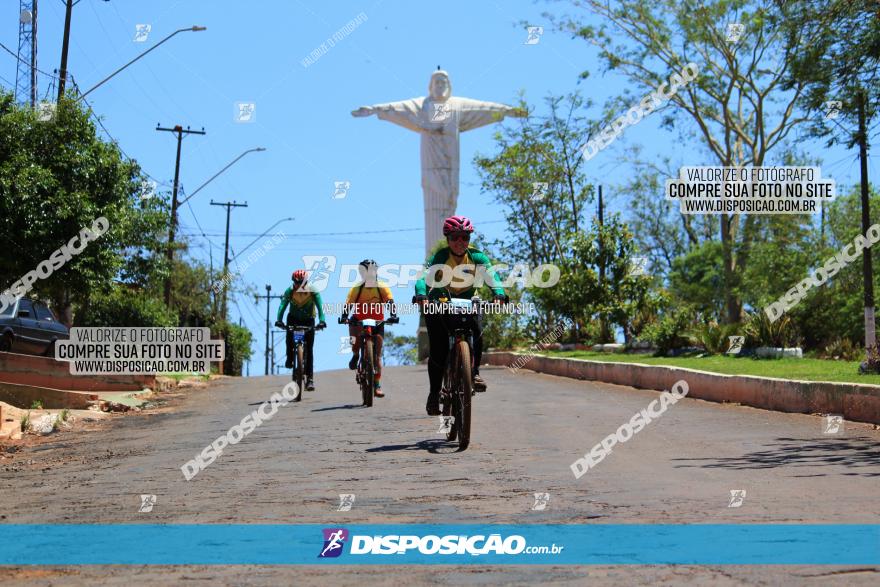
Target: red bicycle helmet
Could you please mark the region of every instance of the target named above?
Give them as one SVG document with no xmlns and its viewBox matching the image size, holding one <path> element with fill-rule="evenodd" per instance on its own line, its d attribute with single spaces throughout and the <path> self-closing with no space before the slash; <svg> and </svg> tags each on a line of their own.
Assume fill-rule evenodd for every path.
<svg viewBox="0 0 880 587">
<path fill-rule="evenodd" d="M 456 216 L 458 215 L 449 217 L 444 221 L 443 230 L 443 235 L 447 236 L 452 233 L 459 232 L 465 232 L 470 233 L 474 232 L 474 227 L 469 218 L 462 216 Z"/>
<path fill-rule="evenodd" d="M 307 280 L 307 275 L 305 270 L 300 269 L 294 271 L 292 275 L 292 279 L 295 284 L 303 283 Z"/>
</svg>

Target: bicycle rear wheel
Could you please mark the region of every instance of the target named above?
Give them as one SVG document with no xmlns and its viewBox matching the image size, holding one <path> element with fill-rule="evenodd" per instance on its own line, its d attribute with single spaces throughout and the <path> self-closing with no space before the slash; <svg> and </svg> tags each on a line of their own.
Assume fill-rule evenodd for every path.
<svg viewBox="0 0 880 587">
<path fill-rule="evenodd" d="M 361 386 L 364 406 L 371 407 L 373 403 L 374 387 L 374 366 L 373 343 L 372 339 L 366 339 L 363 344 L 361 361 L 362 363 L 362 377 Z"/>
<path fill-rule="evenodd" d="M 452 363 L 454 358 L 450 357 L 447 362 L 447 366 L 442 385 L 442 389 L 440 398 L 441 404 L 442 415 L 446 417 L 452 416 L 456 417 L 458 411 L 455 407 L 454 392 L 454 385 L 455 377 Z M 457 428 L 453 422 L 446 433 L 446 440 L 452 442 L 456 440 L 458 433 Z"/>
<path fill-rule="evenodd" d="M 454 392 L 454 403 L 456 414 L 455 424 L 458 434 L 460 452 L 466 450 L 469 446 L 472 423 L 471 407 L 473 392 L 473 384 L 470 347 L 466 341 L 459 341 L 455 347 L 456 357 L 456 376 Z"/>
</svg>

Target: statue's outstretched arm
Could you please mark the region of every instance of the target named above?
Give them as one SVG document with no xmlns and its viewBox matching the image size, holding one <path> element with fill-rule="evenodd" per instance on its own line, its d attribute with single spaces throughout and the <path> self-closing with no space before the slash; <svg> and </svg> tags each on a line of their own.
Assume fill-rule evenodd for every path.
<svg viewBox="0 0 880 587">
<path fill-rule="evenodd" d="M 521 109 L 499 103 L 469 99 L 470 98 L 459 98 L 460 106 L 459 131 L 465 131 L 477 128 L 503 120 L 506 117 L 523 117 L 528 114 Z"/>
<path fill-rule="evenodd" d="M 386 103 L 369 106 L 362 106 L 351 113 L 354 117 L 365 117 L 375 114 L 380 120 L 386 120 L 413 131 L 418 132 L 424 132 L 420 122 L 419 115 L 421 104 L 421 99 L 410 99 L 397 102 Z"/>
</svg>

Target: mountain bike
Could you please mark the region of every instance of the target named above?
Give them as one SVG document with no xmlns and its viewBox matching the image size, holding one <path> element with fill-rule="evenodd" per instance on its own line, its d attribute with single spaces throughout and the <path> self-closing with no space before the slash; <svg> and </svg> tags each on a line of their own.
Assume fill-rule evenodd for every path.
<svg viewBox="0 0 880 587">
<path fill-rule="evenodd" d="M 340 324 L 348 323 L 362 326 L 359 338 L 359 357 L 356 375 L 356 381 L 360 387 L 362 395 L 363 405 L 367 407 L 372 407 L 375 390 L 375 368 L 378 358 L 375 352 L 375 338 L 380 327 L 385 324 L 395 324 L 399 322 L 399 318 L 395 316 L 390 317 L 386 320 L 366 319 L 362 320 L 346 319 L 346 316 L 341 316 L 338 320 Z"/>
<path fill-rule="evenodd" d="M 489 303 L 475 297 L 471 299 L 442 298 L 437 302 L 428 302 L 428 308 L 442 316 L 449 335 L 449 350 L 440 395 L 443 417 L 454 417 L 445 438 L 451 442 L 458 439 L 459 451 L 466 450 L 469 445 L 472 427 L 472 399 L 474 395 L 473 380 L 473 325 L 478 316 Z"/>
<path fill-rule="evenodd" d="M 296 383 L 297 387 L 296 396 L 292 401 L 300 401 L 302 392 L 304 387 L 305 361 L 304 357 L 305 349 L 305 337 L 308 332 L 321 330 L 322 328 L 318 326 L 294 325 L 288 325 L 276 323 L 277 326 L 283 326 L 285 330 L 293 332 L 293 339 L 294 351 L 292 354 L 292 381 Z"/>
</svg>

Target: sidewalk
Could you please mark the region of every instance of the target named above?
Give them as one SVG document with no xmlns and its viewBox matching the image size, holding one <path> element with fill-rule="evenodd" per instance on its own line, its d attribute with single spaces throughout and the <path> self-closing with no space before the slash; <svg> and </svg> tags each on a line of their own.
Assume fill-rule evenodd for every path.
<svg viewBox="0 0 880 587">
<path fill-rule="evenodd" d="M 688 397 L 723 403 L 728 402 L 782 412 L 842 415 L 846 420 L 880 424 L 880 386 L 863 384 L 804 381 L 765 377 L 721 374 L 680 367 L 658 366 L 621 362 L 606 362 L 581 359 L 532 356 L 521 368 L 537 372 L 578 379 L 593 380 L 645 389 L 669 389 L 677 381 L 684 379 L 689 387 Z M 526 353 L 496 352 L 483 353 L 485 363 L 509 368 Z"/>
</svg>

